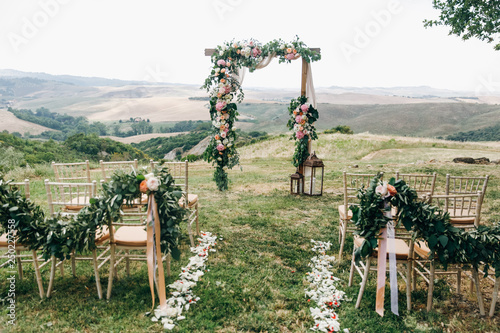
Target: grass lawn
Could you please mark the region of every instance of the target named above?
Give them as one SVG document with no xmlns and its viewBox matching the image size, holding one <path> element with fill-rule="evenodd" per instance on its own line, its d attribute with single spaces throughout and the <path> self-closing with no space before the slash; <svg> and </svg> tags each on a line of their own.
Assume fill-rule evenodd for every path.
<svg viewBox="0 0 500 333">
<path fill-rule="evenodd" d="M 342 201 L 342 171 L 371 172 L 384 171 L 387 179 L 396 172 L 438 173 L 438 192 L 443 188 L 446 174 L 477 176 L 491 175 L 483 208 L 482 223 L 489 224 L 500 220 L 500 171 L 498 165 L 465 165 L 448 162 L 453 157 L 465 156 L 460 151 L 487 153 L 491 159 L 500 159 L 500 148 L 439 141 L 424 141 L 401 138 L 386 139 L 368 135 L 320 135 L 319 141 L 312 144 L 318 155 L 325 163 L 325 194 L 321 197 L 289 196 L 289 175 L 295 171 L 290 162 L 294 144 L 283 137 L 241 148 L 241 168 L 230 171 L 230 191 L 219 193 L 212 179 L 213 169 L 203 161 L 190 164 L 190 191 L 199 195 L 201 229 L 215 233 L 223 237 L 208 260 L 208 270 L 193 290 L 202 299 L 185 313 L 186 319 L 178 323 L 174 332 L 307 332 L 314 324 L 304 292 L 306 287 L 305 274 L 311 270 L 308 264 L 313 256 L 311 239 L 333 242 L 331 254 L 338 253 L 338 206 Z M 98 300 L 91 262 L 78 262 L 76 278 L 71 276 L 70 264 L 66 264 L 66 275 L 62 277 L 57 273 L 52 298 L 41 301 L 34 280 L 34 271 L 28 263 L 25 267 L 25 279 L 16 283 L 16 325 L 5 332 L 161 332 L 163 327 L 158 323 L 153 323 L 145 314 L 151 307 L 146 264 L 133 263 L 130 277 L 126 277 L 124 265 L 120 268 L 110 301 Z M 494 318 L 480 318 L 476 299 L 468 293 L 469 279 L 464 280 L 461 297 L 454 293 L 454 280 L 438 280 L 434 294 L 434 310 L 428 314 L 425 310 L 427 287 L 421 280 L 413 294 L 413 310 L 407 313 L 404 281 L 399 284 L 400 317 L 390 314 L 389 288 L 386 288 L 386 316 L 382 318 L 375 312 L 375 274 L 371 274 L 360 309 L 354 309 L 360 280 L 356 278 L 354 287 L 347 286 L 353 237 L 348 237 L 343 261 L 334 263 L 333 273 L 341 279 L 339 287 L 351 301 L 344 301 L 337 311 L 342 328 L 348 328 L 352 332 L 497 332 L 500 317 L 499 304 Z M 48 168 L 8 174 L 19 180 L 29 177 L 32 181 L 33 200 L 44 205 L 43 179 L 52 177 Z M 172 276 L 167 279 L 167 284 L 173 282 L 190 256 L 188 247 L 189 239 L 185 235 L 181 241 L 183 254 L 180 261 L 172 263 Z M 0 272 L 0 301 L 7 296 L 7 270 Z M 490 308 L 491 287 L 484 283 L 485 307 Z M 8 305 L 0 304 L 0 325 L 5 325 Z M 101 283 L 107 287 L 108 268 L 106 264 L 101 271 Z M 42 269 L 44 287 L 47 288 L 49 273 L 48 266 Z"/>
</svg>

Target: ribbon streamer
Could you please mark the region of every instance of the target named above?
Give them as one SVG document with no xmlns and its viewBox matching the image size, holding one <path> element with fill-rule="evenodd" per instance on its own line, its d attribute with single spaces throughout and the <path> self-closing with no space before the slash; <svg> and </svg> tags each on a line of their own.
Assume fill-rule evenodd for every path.
<svg viewBox="0 0 500 333">
<path fill-rule="evenodd" d="M 394 224 L 391 215 L 391 220 L 387 223 L 388 228 L 387 229 L 388 242 L 389 264 L 390 289 L 391 301 L 391 310 L 394 314 L 399 316 L 398 305 L 398 296 L 397 273 L 397 267 L 395 243 L 395 235 Z"/>
<path fill-rule="evenodd" d="M 395 243 L 395 233 L 390 203 L 387 201 L 384 202 L 384 215 L 390 220 L 388 223 L 386 228 L 381 229 L 381 238 L 379 239 L 378 250 L 377 290 L 376 297 L 376 311 L 380 316 L 384 317 L 384 303 L 386 278 L 387 258 L 387 253 L 389 253 L 389 264 L 391 296 L 391 311 L 395 314 L 399 316 L 398 307 L 398 297 L 397 274 Z"/>
<path fill-rule="evenodd" d="M 160 221 L 158 211 L 157 204 L 154 197 L 154 194 L 150 193 L 148 200 L 147 223 L 147 252 L 148 274 L 152 300 L 152 309 L 154 309 L 155 301 L 155 294 L 154 289 L 156 284 L 161 310 L 166 309 L 167 306 L 166 301 L 166 296 L 165 279 L 162 259 L 160 239 L 161 233 Z M 158 268 L 158 277 L 157 279 L 156 268 Z"/>
</svg>

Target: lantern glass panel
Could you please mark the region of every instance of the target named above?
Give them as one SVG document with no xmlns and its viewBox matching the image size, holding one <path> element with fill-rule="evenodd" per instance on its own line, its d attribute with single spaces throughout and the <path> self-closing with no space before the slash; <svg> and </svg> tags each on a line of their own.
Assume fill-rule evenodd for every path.
<svg viewBox="0 0 500 333">
<path fill-rule="evenodd" d="M 311 195 L 322 195 L 323 174 L 323 168 L 321 167 L 313 167 L 312 185 L 311 190 Z"/>
</svg>

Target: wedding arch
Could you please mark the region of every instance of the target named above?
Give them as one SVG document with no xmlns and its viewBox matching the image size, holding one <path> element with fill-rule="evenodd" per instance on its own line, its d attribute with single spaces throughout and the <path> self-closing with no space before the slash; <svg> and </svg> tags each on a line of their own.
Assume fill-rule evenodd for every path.
<svg viewBox="0 0 500 333">
<path fill-rule="evenodd" d="M 289 63 L 294 60 L 302 58 L 302 69 L 301 96 L 291 101 L 289 108 L 290 118 L 288 122 L 289 129 L 293 131 L 292 137 L 295 141 L 295 152 L 293 158 L 293 165 L 299 168 L 311 152 L 311 140 L 317 139 L 314 123 L 318 118 L 314 86 L 312 77 L 311 62 L 321 60 L 320 48 L 309 48 L 298 37 L 290 42 L 285 42 L 280 39 L 263 44 L 253 39 L 236 42 L 236 41 L 227 42 L 212 49 L 205 49 L 205 56 L 211 56 L 213 67 L 203 86 L 210 95 L 210 113 L 213 129 L 210 142 L 204 154 L 204 159 L 215 166 L 214 179 L 219 190 L 223 191 L 228 189 L 228 181 L 227 170 L 239 164 L 239 156 L 235 146 L 236 134 L 234 127 L 238 115 L 235 100 L 240 104 L 245 96 L 241 87 L 247 68 L 250 72 L 267 67 L 276 56 L 280 63 Z"/>
</svg>

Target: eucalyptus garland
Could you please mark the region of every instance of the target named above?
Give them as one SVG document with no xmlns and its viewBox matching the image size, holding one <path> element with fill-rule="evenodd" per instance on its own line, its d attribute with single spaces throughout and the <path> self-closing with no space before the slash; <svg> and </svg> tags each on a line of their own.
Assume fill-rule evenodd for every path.
<svg viewBox="0 0 500 333">
<path fill-rule="evenodd" d="M 430 248 L 430 258 L 436 257 L 446 270 L 449 264 L 460 264 L 477 268 L 484 265 L 484 270 L 487 274 L 489 268 L 493 266 L 497 277 L 500 277 L 500 227 L 497 223 L 491 227 L 485 226 L 469 231 L 455 227 L 451 224 L 449 213 L 441 211 L 438 207 L 418 200 L 418 194 L 402 180 L 395 181 L 393 177 L 388 183 L 394 186 L 396 193 L 389 200 L 390 204 L 398 209 L 398 225 L 401 224 L 411 233 L 414 240 L 425 240 Z M 377 241 L 380 234 L 380 229 L 387 225 L 388 218 L 384 216 L 382 208 L 386 199 L 375 190 L 381 183 L 379 175 L 372 179 L 367 189 L 361 188 L 357 194 L 361 205 L 349 207 L 353 213 L 352 220 L 357 228 L 357 234 L 365 238 L 362 244 L 356 251 L 355 256 L 356 260 L 366 257 L 377 247 Z"/>
<path fill-rule="evenodd" d="M 95 248 L 96 229 L 119 219 L 121 209 L 125 205 L 130 205 L 136 199 L 141 198 L 141 194 L 145 192 L 142 184 L 148 175 L 133 172 L 125 173 L 119 171 L 112 176 L 110 183 L 103 183 L 100 197 L 90 199 L 90 206 L 84 208 L 75 216 L 67 216 L 45 217 L 40 207 L 22 196 L 19 191 L 9 190 L 8 183 L 0 179 L 0 200 L 1 204 L 0 217 L 3 228 L 7 228 L 7 219 L 14 219 L 17 232 L 17 242 L 27 245 L 31 249 L 41 249 L 43 255 L 46 260 L 53 256 L 59 259 L 69 259 L 74 250 L 79 253 L 86 252 Z M 180 224 L 185 218 L 187 211 L 178 204 L 183 192 L 175 183 L 167 168 L 155 170 L 153 174 L 158 181 L 158 188 L 153 192 L 157 203 L 161 226 L 161 245 L 163 253 L 170 253 L 175 259 L 179 259 L 178 239 L 180 235 Z"/>
<path fill-rule="evenodd" d="M 250 72 L 254 71 L 259 63 L 267 56 L 277 56 L 280 62 L 290 62 L 301 57 L 307 62 L 320 60 L 320 54 L 310 50 L 297 36 L 294 41 L 287 43 L 280 39 L 268 43 L 264 45 L 253 39 L 238 42 L 232 41 L 217 47 L 211 58 L 213 65 L 211 72 L 203 86 L 210 95 L 210 114 L 213 127 L 211 140 L 204 154 L 204 159 L 215 166 L 214 179 L 219 190 L 223 191 L 228 189 L 228 181 L 227 170 L 239 164 L 239 156 L 234 143 L 237 137 L 234 126 L 238 115 L 236 102 L 242 102 L 244 95 L 237 77 L 242 67 L 248 67 Z"/>
<path fill-rule="evenodd" d="M 317 110 L 311 105 L 307 105 L 307 96 L 301 96 L 296 99 L 292 99 L 289 108 L 290 119 L 288 121 L 288 128 L 293 131 L 290 140 L 295 140 L 295 151 L 293 157 L 292 164 L 297 167 L 303 163 L 309 157 L 308 144 L 309 140 L 317 140 L 317 134 L 313 124 L 316 122 L 319 116 Z"/>
</svg>

